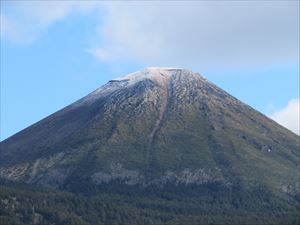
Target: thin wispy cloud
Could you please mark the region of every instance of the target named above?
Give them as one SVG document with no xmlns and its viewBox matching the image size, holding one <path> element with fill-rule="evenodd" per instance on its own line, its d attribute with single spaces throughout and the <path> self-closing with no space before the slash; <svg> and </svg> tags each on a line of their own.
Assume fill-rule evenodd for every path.
<svg viewBox="0 0 300 225">
<path fill-rule="evenodd" d="M 101 48 L 93 48 L 89 49 L 86 49 L 86 52 L 90 54 L 94 57 L 100 61 L 104 62 L 112 60 L 111 56 L 109 52 L 104 50 Z"/>
<path fill-rule="evenodd" d="M 95 9 L 97 4 L 93 2 L 69 1 L 2 1 L 1 4 L 1 38 L 12 42 L 24 44 L 29 44 L 36 40 L 39 36 L 53 24 L 57 22 L 61 21 L 66 18 L 69 14 L 74 13 L 88 13 Z"/>
</svg>

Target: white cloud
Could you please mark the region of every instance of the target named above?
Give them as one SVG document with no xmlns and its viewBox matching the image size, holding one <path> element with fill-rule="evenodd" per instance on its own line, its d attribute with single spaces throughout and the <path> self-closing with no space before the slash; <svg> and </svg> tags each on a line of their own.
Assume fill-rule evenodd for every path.
<svg viewBox="0 0 300 225">
<path fill-rule="evenodd" d="M 289 101 L 288 105 L 284 108 L 276 112 L 269 116 L 274 120 L 283 126 L 289 129 L 295 133 L 299 135 L 300 135 L 300 99 L 293 99 Z"/>
<path fill-rule="evenodd" d="M 299 58 L 299 1 L 266 1 L 262 2 L 254 1 L 219 1 L 209 2 L 205 1 L 181 2 L 167 2 L 115 2 L 103 4 L 107 11 L 104 19 L 104 23 L 99 26 L 99 35 L 104 42 L 97 46 L 108 52 L 118 54 L 116 58 L 132 58 L 141 60 L 149 64 L 191 67 L 198 64 L 207 65 L 231 66 L 244 65 L 260 65 L 291 62 L 296 62 Z"/>
<path fill-rule="evenodd" d="M 29 42 L 34 40 L 46 29 L 52 24 L 65 18 L 72 13 L 84 14 L 97 10 L 97 14 L 102 20 L 93 37 L 93 42 L 87 48 L 89 53 L 101 61 L 119 62 L 125 59 L 137 60 L 144 63 L 159 66 L 171 66 L 192 68 L 196 66 L 204 67 L 208 66 L 229 67 L 278 64 L 279 63 L 297 63 L 299 59 L 299 1 L 172 1 L 121 2 L 77 1 L 3 1 L 1 9 L 1 32 L 1 36 L 9 40 Z"/>
<path fill-rule="evenodd" d="M 89 12 L 97 5 L 93 2 L 67 1 L 2 1 L 1 4 L 1 38 L 11 41 L 21 43 L 30 43 L 36 39 L 40 34 L 52 24 L 56 22 L 60 21 L 68 16 L 72 12 L 84 13 Z"/>
</svg>

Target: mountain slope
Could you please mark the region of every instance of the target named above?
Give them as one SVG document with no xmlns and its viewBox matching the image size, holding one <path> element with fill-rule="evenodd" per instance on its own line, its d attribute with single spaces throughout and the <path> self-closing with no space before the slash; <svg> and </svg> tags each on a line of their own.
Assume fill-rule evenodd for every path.
<svg viewBox="0 0 300 225">
<path fill-rule="evenodd" d="M 299 175 L 300 159 L 300 142 L 299 137 L 230 95 L 205 79 L 200 75 L 184 69 L 168 68 L 147 68 L 147 69 L 112 80 L 92 93 L 2 142 L 1 151 L 0 176 L 5 179 L 90 194 L 99 190 L 112 192 L 123 195 L 132 190 L 139 193 L 155 189 L 160 193 L 170 192 L 191 194 L 194 198 L 201 190 L 209 196 L 215 189 L 219 191 L 216 199 L 227 202 L 220 192 L 229 193 L 238 189 L 242 193 L 240 197 L 234 192 L 234 199 L 253 196 L 251 207 L 264 198 L 257 194 L 260 189 L 264 193 L 270 192 L 271 196 L 268 201 L 282 202 L 277 199 L 285 199 L 292 208 L 296 209 L 300 190 Z M 274 203 L 274 209 L 287 212 L 287 208 L 282 208 Z M 248 206 L 243 206 L 246 211 Z"/>
</svg>

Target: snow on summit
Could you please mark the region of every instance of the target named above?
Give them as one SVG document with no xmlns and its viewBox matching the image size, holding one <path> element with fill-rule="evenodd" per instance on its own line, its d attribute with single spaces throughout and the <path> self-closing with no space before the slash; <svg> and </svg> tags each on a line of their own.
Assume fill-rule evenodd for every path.
<svg viewBox="0 0 300 225">
<path fill-rule="evenodd" d="M 159 84 L 165 83 L 164 82 L 165 79 L 169 79 L 172 74 L 177 71 L 182 70 L 181 68 L 165 67 L 148 67 L 144 69 L 145 70 L 135 72 L 122 77 L 119 77 L 112 80 L 113 81 L 127 81 L 129 85 L 130 85 L 145 79 L 149 79 Z"/>
<path fill-rule="evenodd" d="M 131 86 L 141 81 L 148 79 L 153 81 L 159 86 L 164 89 L 165 89 L 170 80 L 171 76 L 177 73 L 186 72 L 186 74 L 192 74 L 192 71 L 180 68 L 166 67 L 148 67 L 143 70 L 128 74 L 127 75 L 110 80 L 107 84 L 97 89 L 93 92 L 78 102 L 76 105 L 80 105 L 85 103 L 89 103 L 102 96 L 107 95 L 119 89 L 126 88 Z"/>
</svg>

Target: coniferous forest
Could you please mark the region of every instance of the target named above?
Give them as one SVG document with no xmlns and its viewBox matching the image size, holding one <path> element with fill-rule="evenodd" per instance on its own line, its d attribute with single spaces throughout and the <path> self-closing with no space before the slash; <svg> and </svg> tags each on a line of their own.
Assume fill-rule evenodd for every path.
<svg viewBox="0 0 300 225">
<path fill-rule="evenodd" d="M 244 187 L 242 183 L 229 187 L 217 183 L 191 186 L 166 186 L 163 191 L 157 191 L 155 186 L 144 189 L 133 187 L 124 193 L 120 185 L 112 184 L 100 188 L 90 187 L 86 184 L 87 189 L 79 189 L 68 192 L 45 188 L 34 187 L 30 185 L 20 184 L 2 181 L 0 195 L 1 203 L 0 219 L 2 225 L 22 225 L 29 224 L 48 225 L 52 224 L 61 225 L 105 225 L 149 225 L 170 224 L 168 225 L 197 224 L 209 225 L 226 224 L 230 225 L 239 224 L 276 224 L 295 225 L 300 223 L 300 218 L 298 213 L 300 209 L 300 198 L 289 198 L 276 196 L 262 187 L 258 187 L 251 189 Z"/>
</svg>

